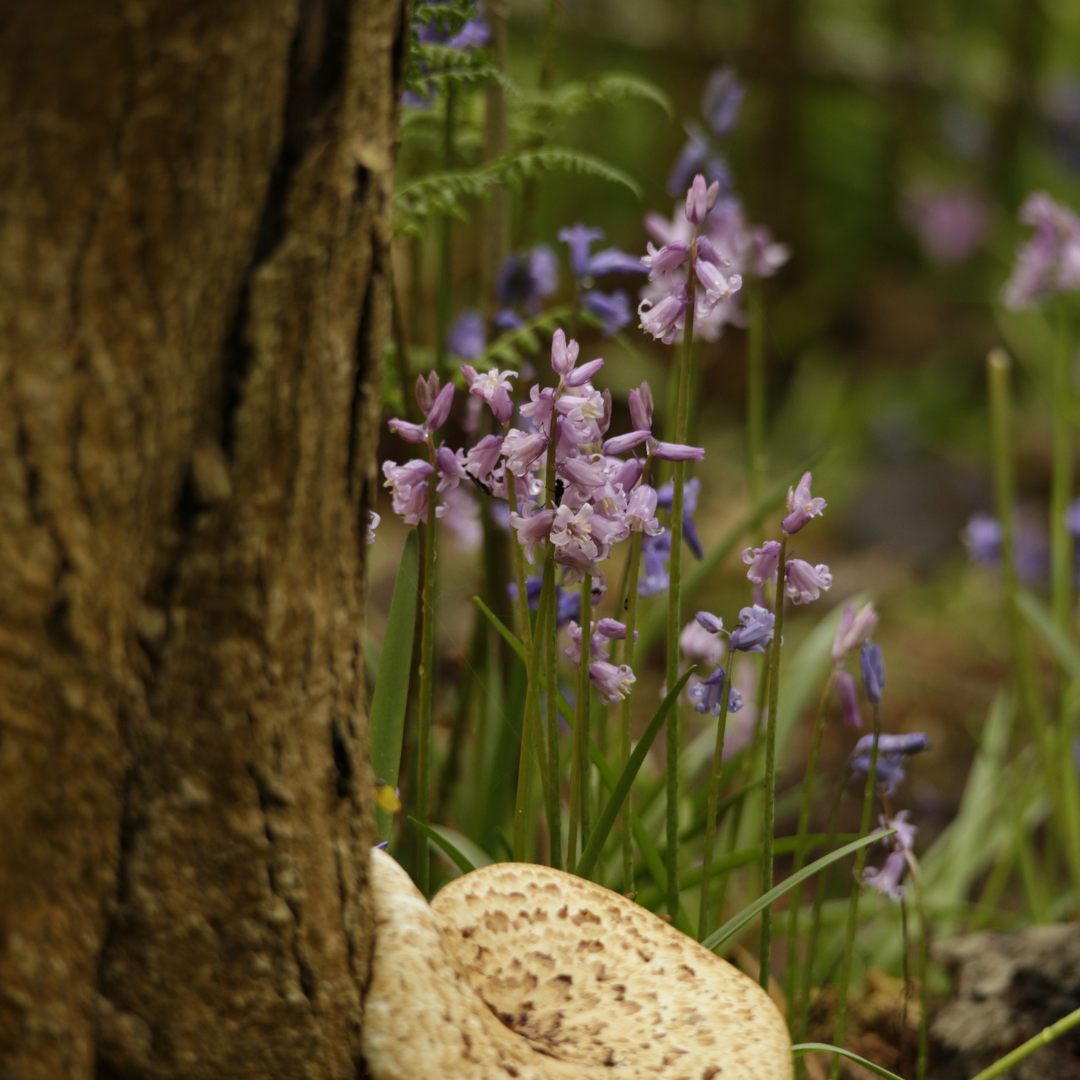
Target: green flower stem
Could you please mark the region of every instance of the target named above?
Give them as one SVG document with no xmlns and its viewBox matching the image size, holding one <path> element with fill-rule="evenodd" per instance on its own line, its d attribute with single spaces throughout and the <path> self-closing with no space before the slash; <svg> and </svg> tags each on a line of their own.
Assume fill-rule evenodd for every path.
<svg viewBox="0 0 1080 1080">
<path fill-rule="evenodd" d="M 422 423 L 423 419 L 415 400 L 408 346 L 403 316 L 395 281 L 393 275 L 393 259 L 387 259 L 390 275 L 389 286 L 392 304 L 392 326 L 396 356 L 396 364 L 405 418 L 411 422 Z"/>
<path fill-rule="evenodd" d="M 992 447 L 992 464 L 995 494 L 995 511 L 1002 528 L 1001 559 L 1001 576 L 1013 664 L 1013 673 L 1018 688 L 1022 711 L 1026 713 L 1034 735 L 1051 804 L 1060 813 L 1062 806 L 1055 751 L 1037 685 L 1023 617 L 1017 605 L 1017 588 L 1013 551 L 1012 509 L 1014 501 L 1014 475 L 1012 445 L 1013 409 L 1011 386 L 1011 359 L 1003 349 L 993 349 L 987 360 Z M 1052 816 L 1052 833 L 1059 838 L 1062 826 L 1058 813 Z M 1073 835 L 1080 823 L 1069 823 L 1064 826 Z"/>
<path fill-rule="evenodd" d="M 701 893 L 699 911 L 698 941 L 703 941 L 708 933 L 710 880 L 715 838 L 717 809 L 722 761 L 734 658 L 733 654 L 728 653 L 728 668 L 721 688 L 720 711 L 718 718 L 715 748 L 707 795 Z"/>
<path fill-rule="evenodd" d="M 452 301 L 452 218 L 449 214 L 442 214 L 438 223 L 438 263 L 439 269 L 436 294 L 435 369 L 443 377 L 447 372 L 447 348 L 446 339 L 449 326 Z M 443 168 L 448 171 L 454 167 L 454 139 L 456 88 L 452 80 L 448 80 L 444 92 L 445 106 L 443 140 Z"/>
<path fill-rule="evenodd" d="M 747 429 L 748 482 L 751 501 L 755 505 L 760 499 L 763 491 L 765 470 L 765 410 L 766 388 L 765 325 L 765 311 L 763 285 L 760 279 L 752 278 L 746 282 L 749 321 L 748 334 Z"/>
<path fill-rule="evenodd" d="M 787 536 L 784 533 L 780 548 L 775 601 L 775 619 L 769 678 L 769 708 L 766 732 L 765 757 L 765 773 L 762 876 L 761 891 L 767 894 L 773 887 L 773 855 L 775 823 L 775 755 L 781 649 L 785 599 Z M 762 910 L 759 977 L 762 987 L 768 992 L 771 961 L 771 943 L 772 917 L 771 906 Z"/>
<path fill-rule="evenodd" d="M 675 461 L 673 471 L 673 493 L 670 523 L 671 535 L 667 625 L 666 686 L 674 686 L 679 676 L 679 639 L 681 628 L 681 576 L 685 471 L 685 461 Z M 667 841 L 666 846 L 667 906 L 673 920 L 677 922 L 679 911 L 679 866 L 678 821 L 680 788 L 679 765 L 680 751 L 679 728 L 679 710 L 676 706 L 668 717 L 666 737 L 667 805 L 666 812 Z M 685 444 L 689 409 L 689 378 L 693 340 L 696 276 L 690 269 L 687 284 L 688 304 L 686 310 L 683 348 L 679 366 L 678 395 L 675 408 L 675 442 Z M 691 268 L 696 257 L 696 231 L 689 251 Z"/>
<path fill-rule="evenodd" d="M 806 852 L 806 839 L 809 829 L 817 764 L 824 731 L 827 705 L 835 677 L 835 671 L 831 671 L 820 700 L 804 777 L 792 870 L 794 874 L 802 868 Z M 785 991 L 789 1012 L 789 1022 L 794 1026 L 795 1004 L 795 987 L 798 968 L 797 956 L 801 883 L 792 889 L 789 901 L 785 979 Z"/>
<path fill-rule="evenodd" d="M 1058 312 L 1058 326 L 1056 347 L 1054 353 L 1051 383 L 1053 410 L 1053 454 L 1050 510 L 1051 609 L 1055 625 L 1065 633 L 1069 630 L 1072 598 L 1073 546 L 1067 520 L 1068 509 L 1073 495 L 1073 410 L 1071 377 L 1071 341 L 1066 313 L 1063 305 Z"/>
<path fill-rule="evenodd" d="M 905 855 L 912 878 L 920 926 L 919 962 L 920 1014 L 916 1066 L 916 1080 L 925 1080 L 927 1068 L 928 1050 L 929 1006 L 928 979 L 929 935 L 930 931 L 925 909 L 923 889 L 918 864 L 908 851 Z"/>
<path fill-rule="evenodd" d="M 847 1000 L 854 950 L 862 876 L 866 861 L 866 849 L 862 848 L 856 854 L 846 931 L 845 948 L 838 987 L 838 997 L 834 1041 L 835 1045 L 842 1047 L 846 1020 Z M 865 837 L 869 834 L 875 792 L 880 732 L 880 706 L 875 704 L 873 736 L 868 773 L 864 790 L 864 801 L 859 837 Z M 834 1055 L 830 1073 L 830 1080 L 836 1080 L 839 1074 L 840 1058 Z"/>
<path fill-rule="evenodd" d="M 542 628 L 538 623 L 538 633 L 542 633 L 545 647 L 546 682 L 546 722 L 548 749 L 549 790 L 548 816 L 550 863 L 553 868 L 562 869 L 562 826 L 561 781 L 559 753 L 558 705 L 557 607 L 553 597 L 547 609 L 547 618 Z M 554 588 L 554 546 L 548 543 L 544 566 L 545 580 L 550 580 L 553 594 Z"/>
<path fill-rule="evenodd" d="M 591 645 L 591 618 L 592 612 L 591 577 L 587 572 L 581 584 L 581 601 L 580 622 L 582 635 L 575 709 L 574 740 L 571 764 L 568 850 L 566 866 L 572 867 L 577 863 L 577 834 L 579 825 L 586 813 L 583 804 L 587 796 L 587 787 L 584 778 L 587 774 L 589 762 L 589 723 L 590 691 L 589 672 Z M 583 847 L 587 841 L 583 835 Z"/>
<path fill-rule="evenodd" d="M 429 824 L 430 770 L 430 732 L 432 719 L 434 670 L 435 590 L 436 534 L 437 519 L 435 514 L 439 471 L 435 470 L 428 476 L 428 495 L 427 520 L 423 530 L 423 569 L 421 649 L 419 675 L 419 709 L 418 722 L 416 818 L 425 825 Z M 421 839 L 418 849 L 416 885 L 425 897 L 430 893 L 430 854 L 428 840 Z M 428 442 L 431 460 L 434 466 L 435 448 L 429 436 Z"/>
<path fill-rule="evenodd" d="M 975 1076 L 972 1080 L 991 1080 L 1005 1073 L 1042 1047 L 1047 1045 L 1080 1023 L 1080 1009 L 1077 1009 L 1044 1030 Z"/>
<path fill-rule="evenodd" d="M 633 669 L 636 620 L 643 534 L 640 530 L 632 533 L 629 560 L 626 606 L 626 635 L 623 652 L 623 662 Z M 623 877 L 623 892 L 634 893 L 632 824 L 630 810 L 631 795 L 628 791 L 620 813 L 621 829 Z M 632 748 L 632 717 L 633 685 L 620 703 L 620 730 L 621 768 L 625 768 L 629 760 Z"/>
<path fill-rule="evenodd" d="M 809 1020 L 809 1008 L 814 960 L 821 927 L 823 906 L 831 874 L 828 870 L 818 875 L 805 959 L 802 969 L 802 977 L 799 997 L 798 1020 L 796 1038 L 799 1042 L 805 1041 Z M 838 828 L 839 811 L 845 788 L 844 779 L 838 785 L 830 814 L 827 835 L 826 850 L 831 850 L 835 845 Z M 801 1076 L 805 1071 L 804 1067 L 800 1071 Z"/>
</svg>

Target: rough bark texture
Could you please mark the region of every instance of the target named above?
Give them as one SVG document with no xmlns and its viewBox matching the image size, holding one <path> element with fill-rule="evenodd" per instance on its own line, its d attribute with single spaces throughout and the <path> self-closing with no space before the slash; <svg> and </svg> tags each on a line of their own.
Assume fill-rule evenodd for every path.
<svg viewBox="0 0 1080 1080">
<path fill-rule="evenodd" d="M 365 877 L 370 836 L 362 655 L 364 522 L 373 476 L 378 360 L 389 317 L 384 277 L 404 14 L 402 0 L 9 0 L 0 6 L 0 784 L 0 1078 L 355 1077 L 371 933 Z"/>
</svg>

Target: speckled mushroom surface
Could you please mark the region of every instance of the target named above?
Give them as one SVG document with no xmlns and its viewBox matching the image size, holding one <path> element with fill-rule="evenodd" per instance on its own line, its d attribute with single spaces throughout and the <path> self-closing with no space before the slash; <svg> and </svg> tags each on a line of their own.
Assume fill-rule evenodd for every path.
<svg viewBox="0 0 1080 1080">
<path fill-rule="evenodd" d="M 454 880 L 437 895 L 429 909 L 402 870 L 388 857 L 377 851 L 373 868 L 376 932 L 373 978 L 365 1007 L 364 1052 L 373 1080 L 428 1076 L 464 1077 L 606 1078 L 618 1080 L 791 1080 L 793 1069 L 790 1042 L 783 1018 L 756 983 L 663 921 L 619 895 L 569 874 L 532 864 L 498 863 Z M 409 955 L 412 975 L 397 972 Z"/>
</svg>

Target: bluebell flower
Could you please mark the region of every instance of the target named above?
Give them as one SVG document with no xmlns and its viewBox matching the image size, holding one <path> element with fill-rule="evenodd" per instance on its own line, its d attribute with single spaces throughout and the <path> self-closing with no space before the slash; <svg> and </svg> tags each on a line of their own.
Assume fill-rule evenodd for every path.
<svg viewBox="0 0 1080 1080">
<path fill-rule="evenodd" d="M 461 359 L 470 360 L 480 357 L 484 352 L 486 344 L 486 333 L 483 315 L 477 308 L 464 309 L 451 324 L 447 332 L 447 349 L 450 354 Z"/>
<path fill-rule="evenodd" d="M 580 593 L 577 589 L 565 590 L 556 585 L 555 589 L 556 605 L 556 625 L 560 628 L 570 621 L 578 619 L 580 612 Z M 537 610 L 542 583 L 541 575 L 526 577 L 526 594 L 529 610 Z M 511 598 L 516 601 L 518 594 L 516 582 L 511 582 L 508 586 L 508 592 Z"/>
<path fill-rule="evenodd" d="M 864 691 L 868 700 L 875 706 L 879 704 L 881 696 L 885 683 L 885 668 L 880 648 L 867 640 L 862 647 L 860 654 L 860 664 Z"/>
<path fill-rule="evenodd" d="M 699 478 L 693 477 L 685 482 L 683 504 L 683 538 L 695 556 L 699 559 L 703 558 L 704 553 L 693 518 L 696 513 L 701 484 Z M 670 511 L 672 507 L 673 497 L 673 482 L 669 481 L 657 489 L 657 505 Z"/>
<path fill-rule="evenodd" d="M 695 703 L 694 707 L 697 712 L 714 716 L 720 716 L 722 696 L 726 673 L 722 667 L 717 666 L 708 678 L 689 689 L 689 696 Z M 729 689 L 728 708 L 729 713 L 736 713 L 743 707 L 742 694 L 732 685 Z"/>
<path fill-rule="evenodd" d="M 773 640 L 775 619 L 775 615 L 762 606 L 755 604 L 744 608 L 739 612 L 740 624 L 730 635 L 729 646 L 733 651 L 756 652 L 763 653 L 766 646 Z"/>
<path fill-rule="evenodd" d="M 554 293 L 558 287 L 558 264 L 554 252 L 548 245 L 538 244 L 528 252 L 511 254 L 505 260 L 496 285 L 496 294 L 502 307 L 495 317 L 495 323 L 503 330 L 513 330 L 520 326 L 523 320 L 516 308 L 522 308 L 528 317 L 539 313 L 541 299 Z"/>
<path fill-rule="evenodd" d="M 486 45 L 490 38 L 490 29 L 483 20 L 483 6 L 478 2 L 475 15 L 466 21 L 455 31 L 450 19 L 436 18 L 416 27 L 419 44 L 441 44 L 449 48 L 468 53 Z M 402 95 L 402 103 L 419 108 L 427 108 L 439 95 L 433 83 L 428 82 L 424 94 L 408 91 Z M 421 72 L 426 71 L 421 64 Z"/>
<path fill-rule="evenodd" d="M 600 319 L 606 336 L 610 336 L 630 323 L 632 317 L 628 295 L 620 290 L 608 293 L 593 288 L 595 279 L 614 273 L 627 274 L 643 274 L 648 272 L 639 259 L 616 248 L 607 248 L 592 255 L 591 248 L 593 243 L 604 238 L 604 231 L 578 223 L 559 231 L 558 238 L 569 246 L 571 269 L 581 289 L 580 300 L 584 307 Z"/>
<path fill-rule="evenodd" d="M 883 786 L 887 795 L 891 796 L 905 777 L 905 759 L 909 755 L 929 749 L 931 744 L 928 736 L 922 732 L 900 735 L 879 735 L 879 749 L 876 775 L 877 783 Z M 873 734 L 868 734 L 859 739 L 853 751 L 849 766 L 854 775 L 865 777 L 869 773 Z"/>
<path fill-rule="evenodd" d="M 655 536 L 645 535 L 642 542 L 642 571 L 639 578 L 638 595 L 643 598 L 668 590 L 670 581 L 668 563 L 670 559 L 671 541 L 670 531 L 665 529 Z"/>
<path fill-rule="evenodd" d="M 708 183 L 718 182 L 720 195 L 726 195 L 732 188 L 731 174 L 719 146 L 718 140 L 730 134 L 737 121 L 745 91 L 730 66 L 716 70 L 711 74 L 702 95 L 701 109 L 708 131 L 693 121 L 686 125 L 687 139 L 680 151 L 669 175 L 667 190 L 674 198 L 684 192 L 695 174 L 702 173 Z"/>
</svg>

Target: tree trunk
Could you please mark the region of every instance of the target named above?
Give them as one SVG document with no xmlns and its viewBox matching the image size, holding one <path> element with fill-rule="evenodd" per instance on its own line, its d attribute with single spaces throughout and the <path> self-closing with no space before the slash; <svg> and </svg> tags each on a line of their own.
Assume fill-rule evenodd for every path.
<svg viewBox="0 0 1080 1080">
<path fill-rule="evenodd" d="M 406 22 L 403 0 L 7 0 L 0 8 L 0 818 L 0 1076 L 3 1080 L 214 1077 L 355 1077 L 371 933 L 365 878 L 372 833 L 363 669 L 365 522 L 373 482 L 379 358 L 388 323 L 389 204 Z"/>
</svg>

